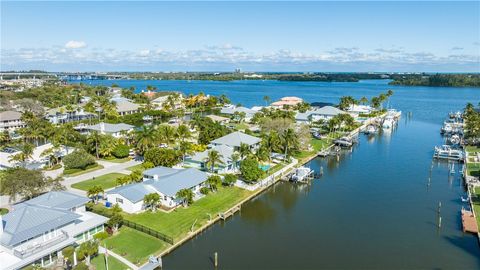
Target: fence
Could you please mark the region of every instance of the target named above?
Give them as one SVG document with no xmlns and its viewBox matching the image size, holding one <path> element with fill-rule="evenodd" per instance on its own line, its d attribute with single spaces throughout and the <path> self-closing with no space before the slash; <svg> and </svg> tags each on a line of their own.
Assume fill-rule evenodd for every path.
<svg viewBox="0 0 480 270">
<path fill-rule="evenodd" d="M 123 223 L 122 224 L 126 226 L 139 231 L 150 235 L 166 242 L 173 245 L 175 243 L 174 242 L 173 238 L 167 235 L 150 228 L 134 222 L 130 221 L 126 219 L 123 219 Z M 110 218 L 112 215 L 111 211 L 105 210 L 103 208 L 99 209 L 94 207 L 90 205 L 87 205 L 87 210 L 107 217 Z"/>
<path fill-rule="evenodd" d="M 168 243 L 173 245 L 175 243 L 174 242 L 173 238 L 157 231 L 145 226 L 139 224 L 128 220 L 123 220 L 123 225 L 150 235 L 155 237 Z"/>
</svg>

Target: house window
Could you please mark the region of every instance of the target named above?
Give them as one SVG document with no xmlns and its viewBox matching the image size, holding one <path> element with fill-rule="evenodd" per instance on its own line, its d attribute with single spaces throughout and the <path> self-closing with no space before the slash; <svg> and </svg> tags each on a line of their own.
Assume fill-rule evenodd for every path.
<svg viewBox="0 0 480 270">
<path fill-rule="evenodd" d="M 116 202 L 122 204 L 123 204 L 123 199 L 119 198 L 116 198 Z"/>
</svg>

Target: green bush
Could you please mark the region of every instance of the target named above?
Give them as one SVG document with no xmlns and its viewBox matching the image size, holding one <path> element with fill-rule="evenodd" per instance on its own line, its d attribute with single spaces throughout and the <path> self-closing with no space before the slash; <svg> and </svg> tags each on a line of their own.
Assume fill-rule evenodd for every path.
<svg viewBox="0 0 480 270">
<path fill-rule="evenodd" d="M 161 148 L 154 148 L 147 150 L 144 155 L 144 158 L 145 162 L 150 162 L 154 164 L 156 166 L 160 166 L 171 167 L 178 163 L 181 159 L 181 154 L 177 151 L 171 149 Z"/>
<path fill-rule="evenodd" d="M 200 190 L 200 193 L 206 195 L 210 192 L 210 189 L 206 187 L 202 187 Z"/>
<path fill-rule="evenodd" d="M 109 234 L 107 232 L 103 231 L 104 232 L 100 232 L 94 235 L 94 239 L 101 241 L 109 237 Z"/>
<path fill-rule="evenodd" d="M 79 263 L 71 269 L 76 270 L 89 270 L 89 267 L 83 262 L 81 262 Z"/>
<path fill-rule="evenodd" d="M 250 157 L 248 157 L 241 162 L 240 166 L 240 170 L 244 180 L 248 182 L 255 182 L 265 176 L 265 172 L 260 168 L 259 169 L 259 165 L 258 161 Z"/>
<path fill-rule="evenodd" d="M 85 150 L 81 149 L 79 149 L 67 155 L 63 158 L 63 162 L 66 170 L 73 169 L 78 169 L 85 170 L 89 165 L 93 165 L 96 163 L 94 157 L 86 152 Z"/>
<path fill-rule="evenodd" d="M 231 186 L 236 182 L 237 178 L 238 177 L 233 174 L 226 174 L 224 177 L 223 181 L 223 185 L 227 186 Z"/>
<path fill-rule="evenodd" d="M 10 211 L 8 209 L 4 208 L 0 208 L 0 215 L 4 215 L 8 213 Z"/>
<path fill-rule="evenodd" d="M 130 148 L 129 146 L 122 144 L 120 144 L 116 146 L 112 154 L 117 158 L 125 158 L 129 156 Z"/>
<path fill-rule="evenodd" d="M 68 174 L 72 174 L 83 171 L 89 169 L 93 168 L 97 166 L 96 162 L 95 164 L 88 165 L 85 169 L 65 169 L 63 173 L 63 174 L 68 175 Z"/>
<path fill-rule="evenodd" d="M 144 169 L 150 169 L 155 167 L 155 166 L 152 162 L 148 161 L 147 161 L 143 163 L 142 166 Z"/>
</svg>

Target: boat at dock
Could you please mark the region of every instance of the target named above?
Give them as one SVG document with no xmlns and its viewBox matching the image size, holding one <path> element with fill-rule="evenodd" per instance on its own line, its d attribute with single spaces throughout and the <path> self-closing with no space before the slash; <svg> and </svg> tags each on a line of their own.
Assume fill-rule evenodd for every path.
<svg viewBox="0 0 480 270">
<path fill-rule="evenodd" d="M 443 145 L 439 147 L 435 145 L 434 154 L 434 158 L 441 159 L 453 160 L 458 161 L 463 161 L 464 157 L 464 155 L 463 150 L 459 149 L 456 149 L 448 145 Z"/>
<path fill-rule="evenodd" d="M 302 166 L 298 168 L 297 168 L 290 178 L 291 181 L 296 182 L 305 182 L 308 180 L 309 180 L 313 179 L 314 175 L 314 171 L 311 169 L 307 167 Z"/>
<path fill-rule="evenodd" d="M 334 144 L 341 147 L 351 147 L 353 144 L 353 140 L 351 138 L 347 137 L 342 137 L 334 141 Z"/>
<path fill-rule="evenodd" d="M 364 134 L 371 135 L 375 134 L 377 132 L 377 128 L 373 125 L 369 125 L 365 128 L 364 133 Z"/>
</svg>

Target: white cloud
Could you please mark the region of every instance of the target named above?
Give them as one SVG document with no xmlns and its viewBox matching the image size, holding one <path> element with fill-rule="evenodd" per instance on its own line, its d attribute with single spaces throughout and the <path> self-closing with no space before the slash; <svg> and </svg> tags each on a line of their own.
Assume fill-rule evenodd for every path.
<svg viewBox="0 0 480 270">
<path fill-rule="evenodd" d="M 92 67 L 98 70 L 114 70 L 169 69 L 174 66 L 177 70 L 190 70 L 193 66 L 197 70 L 230 70 L 234 67 L 251 67 L 254 71 L 258 66 L 265 70 L 315 70 L 319 69 L 335 71 L 344 68 L 350 71 L 375 70 L 398 70 L 405 67 L 409 67 L 414 71 L 422 70 L 423 67 L 438 67 L 445 70 L 468 66 L 469 70 L 478 70 L 480 55 L 462 54 L 440 55 L 422 51 L 408 51 L 403 48 L 392 48 L 376 49 L 369 51 L 354 47 L 338 47 L 331 50 L 312 54 L 299 51 L 287 50 L 272 51 L 267 53 L 260 53 L 249 51 L 243 48 L 229 44 L 217 46 L 209 46 L 193 50 L 165 50 L 154 47 L 135 51 L 106 48 L 88 48 L 81 50 L 71 49 L 87 47 L 85 42 L 75 41 L 70 41 L 63 47 L 6 49 L 1 50 L 3 69 L 52 69 L 60 70 L 66 67 L 73 67 L 87 70 Z"/>
<path fill-rule="evenodd" d="M 65 48 L 70 49 L 77 49 L 84 48 L 88 45 L 83 41 L 79 41 L 71 40 L 72 41 L 68 41 L 65 45 Z"/>
</svg>

